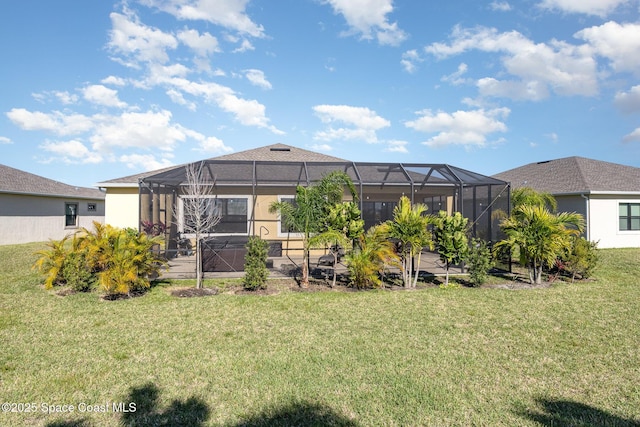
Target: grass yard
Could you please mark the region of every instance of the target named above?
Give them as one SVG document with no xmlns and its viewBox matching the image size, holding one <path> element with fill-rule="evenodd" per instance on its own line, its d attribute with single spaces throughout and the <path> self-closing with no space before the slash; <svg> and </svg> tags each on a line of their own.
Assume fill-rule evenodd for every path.
<svg viewBox="0 0 640 427">
<path fill-rule="evenodd" d="M 325 292 L 308 293 L 286 292 L 271 296 L 219 295 L 196 298 L 171 297 L 168 284 L 157 286 L 143 297 L 105 302 L 94 293 L 59 296 L 38 286 L 39 278 L 30 269 L 38 245 L 0 246 L 0 402 L 15 403 L 0 415 L 1 426 L 208 425 L 222 426 L 321 425 L 366 426 L 446 425 L 527 426 L 543 425 L 608 426 L 640 426 L 640 250 L 603 250 L 596 280 L 585 283 L 557 283 L 546 289 L 509 290 L 480 288 L 440 289 L 436 287 L 415 291 Z"/>
</svg>

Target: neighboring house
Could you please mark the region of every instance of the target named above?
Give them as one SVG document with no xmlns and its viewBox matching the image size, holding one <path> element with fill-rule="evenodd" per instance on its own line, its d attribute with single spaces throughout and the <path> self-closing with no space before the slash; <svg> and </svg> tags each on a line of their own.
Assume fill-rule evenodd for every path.
<svg viewBox="0 0 640 427">
<path fill-rule="evenodd" d="M 269 213 L 269 206 L 276 200 L 294 200 L 296 185 L 308 186 L 318 181 L 329 172 L 339 170 L 348 174 L 357 187 L 360 208 L 367 227 L 391 218 L 395 207 L 402 194 L 410 197 L 413 202 L 426 203 L 430 212 L 447 211 L 460 211 L 472 220 L 473 232 L 489 240 L 496 239 L 498 228 L 491 214 L 494 209 L 507 210 L 509 186 L 503 181 L 451 166 L 440 164 L 358 163 L 282 144 L 276 144 L 201 161 L 205 171 L 205 179 L 215 187 L 215 202 L 210 206 L 222 213 L 221 221 L 210 234 L 215 237 L 257 235 L 282 245 L 283 250 L 300 250 L 300 236 L 285 229 L 276 214 Z M 142 221 L 166 224 L 168 250 L 175 249 L 175 241 L 181 237 L 194 237 L 182 233 L 185 217 L 180 213 L 183 196 L 181 186 L 185 184 L 185 165 L 172 167 L 102 182 L 96 185 L 106 190 L 106 223 L 121 227 L 140 227 Z"/>
<path fill-rule="evenodd" d="M 93 221 L 104 222 L 105 194 L 97 189 L 72 186 L 6 166 L 0 164 L 0 245 L 45 241 L 52 239 L 58 240 L 82 227 L 90 228 Z"/>
<path fill-rule="evenodd" d="M 553 160 L 533 163 L 494 175 L 494 177 L 511 183 L 511 188 L 530 187 L 538 191 L 547 192 L 556 197 L 559 212 L 576 212 L 585 216 L 586 226 L 585 237 L 592 241 L 597 241 L 600 248 L 630 247 L 640 247 L 640 168 L 628 166 L 580 157 L 569 157 Z"/>
</svg>

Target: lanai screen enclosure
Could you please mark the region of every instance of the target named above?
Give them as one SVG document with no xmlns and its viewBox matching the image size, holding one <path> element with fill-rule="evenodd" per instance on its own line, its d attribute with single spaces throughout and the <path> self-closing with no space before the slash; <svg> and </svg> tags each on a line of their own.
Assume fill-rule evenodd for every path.
<svg viewBox="0 0 640 427">
<path fill-rule="evenodd" d="M 285 242 L 284 251 L 297 249 L 288 243 L 297 237 L 283 229 L 277 216 L 268 212 L 268 205 L 276 200 L 293 199 L 297 185 L 307 186 L 316 182 L 331 171 L 339 170 L 349 174 L 359 193 L 359 202 L 366 228 L 391 218 L 393 210 L 402 194 L 408 196 L 413 203 L 425 203 L 428 207 L 428 213 L 436 213 L 442 209 L 451 213 L 457 211 L 469 219 L 471 235 L 495 243 L 500 237 L 498 212 L 509 213 L 510 185 L 503 181 L 445 164 L 333 162 L 230 160 L 202 160 L 204 184 L 214 186 L 215 206 L 223 217 L 210 236 L 259 236 L 271 242 Z M 140 220 L 166 224 L 165 250 L 170 253 L 176 250 L 176 243 L 182 234 L 180 207 L 181 187 L 186 185 L 185 165 L 144 177 L 140 181 Z"/>
</svg>

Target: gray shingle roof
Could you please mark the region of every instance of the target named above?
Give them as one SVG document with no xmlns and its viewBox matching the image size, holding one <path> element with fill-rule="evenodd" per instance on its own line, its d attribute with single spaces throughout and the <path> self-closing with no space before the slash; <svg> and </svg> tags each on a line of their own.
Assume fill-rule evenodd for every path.
<svg viewBox="0 0 640 427">
<path fill-rule="evenodd" d="M 65 197 L 89 199 L 99 200 L 105 198 L 105 194 L 96 188 L 76 187 L 43 177 L 0 164 L 0 193 L 24 194 L 56 197 Z"/>
<path fill-rule="evenodd" d="M 314 162 L 346 162 L 347 160 L 283 144 L 275 144 L 216 157 L 207 160 L 252 161 L 274 161 L 293 162 L 297 161 Z M 133 184 L 137 185 L 140 179 L 153 175 L 182 167 L 183 165 L 178 165 L 169 167 L 105 181 L 97 185 L 107 187 L 111 184 Z"/>
<path fill-rule="evenodd" d="M 640 168 L 575 156 L 542 162 L 532 163 L 496 174 L 493 177 L 506 181 L 511 182 L 512 188 L 527 187 L 557 195 L 598 192 L 640 192 Z"/>
</svg>

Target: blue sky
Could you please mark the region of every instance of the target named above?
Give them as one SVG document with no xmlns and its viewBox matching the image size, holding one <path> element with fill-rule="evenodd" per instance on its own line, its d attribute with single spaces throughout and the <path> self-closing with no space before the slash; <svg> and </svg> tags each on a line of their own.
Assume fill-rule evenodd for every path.
<svg viewBox="0 0 640 427">
<path fill-rule="evenodd" d="M 288 144 L 355 161 L 447 163 L 489 175 L 531 162 L 576 155 L 640 167 L 640 2 L 636 0 L 453 0 L 444 2 L 405 0 L 143 0 L 116 1 L 0 1 L 0 163 L 74 185 L 89 186 L 104 180 L 276 143 Z"/>
</svg>

